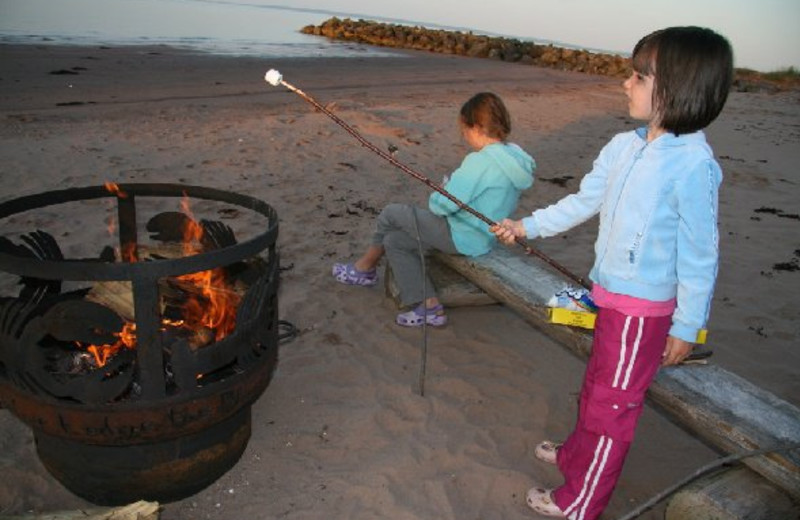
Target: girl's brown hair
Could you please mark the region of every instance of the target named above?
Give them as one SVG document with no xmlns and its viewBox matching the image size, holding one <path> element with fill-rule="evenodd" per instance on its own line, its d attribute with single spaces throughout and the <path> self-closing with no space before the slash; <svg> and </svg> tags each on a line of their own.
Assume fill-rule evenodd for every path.
<svg viewBox="0 0 800 520">
<path fill-rule="evenodd" d="M 468 127 L 473 127 L 477 126 L 481 127 L 487 136 L 504 141 L 510 133 L 511 129 L 511 121 L 509 113 L 501 99 L 495 94 L 488 92 L 483 92 L 475 95 L 471 98 L 461 107 L 460 114 L 461 121 Z"/>
<path fill-rule="evenodd" d="M 733 80 L 733 54 L 729 41 L 710 29 L 690 26 L 669 28 L 656 31 L 642 38 L 635 46 L 632 59 L 633 68 L 637 73 L 655 76 L 653 103 L 661 127 L 677 135 L 694 132 L 706 127 L 718 116 L 725 104 Z"/>
</svg>

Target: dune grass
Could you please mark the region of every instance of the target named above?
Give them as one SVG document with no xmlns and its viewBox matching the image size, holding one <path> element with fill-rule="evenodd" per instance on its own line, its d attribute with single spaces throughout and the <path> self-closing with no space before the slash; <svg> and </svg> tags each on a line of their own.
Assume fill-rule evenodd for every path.
<svg viewBox="0 0 800 520">
<path fill-rule="evenodd" d="M 786 90 L 800 88 L 800 70 L 794 67 L 787 67 L 769 72 L 759 72 L 751 69 L 739 68 L 735 69 L 735 78 L 741 90 L 762 90 L 765 85 L 775 90 Z"/>
</svg>

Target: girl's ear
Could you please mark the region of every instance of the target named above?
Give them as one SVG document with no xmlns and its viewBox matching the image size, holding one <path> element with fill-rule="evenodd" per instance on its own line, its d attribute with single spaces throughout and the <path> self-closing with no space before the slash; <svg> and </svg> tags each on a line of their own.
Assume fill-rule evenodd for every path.
<svg viewBox="0 0 800 520">
<path fill-rule="evenodd" d="M 473 130 L 479 134 L 485 136 L 486 134 L 486 130 L 481 124 L 477 123 L 472 127 Z"/>
</svg>

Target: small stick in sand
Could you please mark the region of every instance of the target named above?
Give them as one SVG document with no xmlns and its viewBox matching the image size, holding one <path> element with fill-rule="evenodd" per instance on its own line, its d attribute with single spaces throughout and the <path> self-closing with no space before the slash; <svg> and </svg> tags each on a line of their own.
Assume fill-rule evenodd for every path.
<svg viewBox="0 0 800 520">
<path fill-rule="evenodd" d="M 498 224 L 473 208 L 467 205 L 455 197 L 443 188 L 422 174 L 410 168 L 366 139 L 344 121 L 324 107 L 312 97 L 283 79 L 282 73 L 274 69 L 270 69 L 265 75 L 265 81 L 275 87 L 282 85 L 301 97 L 333 120 L 364 146 L 404 172 L 421 181 L 456 204 L 459 208 L 468 212 L 487 224 L 491 227 Z M 516 237 L 515 241 L 526 250 L 527 254 L 535 255 L 552 267 L 587 289 L 590 285 L 582 278 L 577 276 L 560 264 L 527 244 L 524 239 Z"/>
</svg>

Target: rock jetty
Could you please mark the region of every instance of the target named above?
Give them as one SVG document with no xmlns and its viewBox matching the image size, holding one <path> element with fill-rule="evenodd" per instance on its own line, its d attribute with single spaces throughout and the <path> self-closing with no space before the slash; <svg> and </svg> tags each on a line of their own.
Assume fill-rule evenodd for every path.
<svg viewBox="0 0 800 520">
<path fill-rule="evenodd" d="M 381 23 L 365 20 L 340 19 L 333 17 L 318 25 L 310 25 L 301 29 L 301 33 L 378 46 L 411 49 L 481 58 L 486 58 L 565 70 L 619 77 L 625 77 L 629 72 L 629 60 L 623 56 L 558 47 L 551 44 L 543 45 L 511 38 L 486 36 L 465 32 L 428 29 L 423 27 Z"/>
<path fill-rule="evenodd" d="M 617 77 L 626 77 L 630 72 L 629 59 L 618 55 L 592 52 L 555 46 L 551 44 L 543 45 L 511 38 L 487 36 L 465 32 L 428 29 L 424 27 L 382 23 L 366 20 L 341 19 L 333 17 L 318 26 L 310 25 L 301 29 L 301 33 L 378 46 L 401 48 L 500 60 L 564 70 Z M 800 89 L 800 79 L 796 70 L 791 68 L 785 73 L 775 72 L 776 77 L 748 69 L 736 68 L 732 90 L 742 92 L 776 92 Z"/>
</svg>

